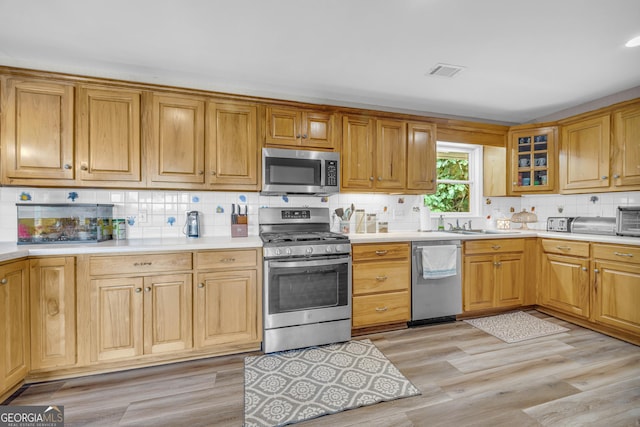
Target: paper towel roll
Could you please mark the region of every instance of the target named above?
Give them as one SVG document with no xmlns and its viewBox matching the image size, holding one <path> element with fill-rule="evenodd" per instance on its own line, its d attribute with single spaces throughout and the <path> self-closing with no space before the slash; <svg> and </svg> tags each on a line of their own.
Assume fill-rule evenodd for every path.
<svg viewBox="0 0 640 427">
<path fill-rule="evenodd" d="M 420 226 L 419 231 L 431 231 L 432 227 L 431 222 L 431 218 L 430 211 L 429 207 L 425 206 L 420 206 L 419 212 L 420 218 Z"/>
</svg>

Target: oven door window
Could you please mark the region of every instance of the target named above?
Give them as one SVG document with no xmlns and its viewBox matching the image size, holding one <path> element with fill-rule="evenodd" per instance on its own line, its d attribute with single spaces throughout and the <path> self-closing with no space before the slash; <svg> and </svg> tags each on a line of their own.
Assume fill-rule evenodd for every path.
<svg viewBox="0 0 640 427">
<path fill-rule="evenodd" d="M 269 185 L 287 185 L 294 184 L 298 185 L 315 186 L 321 185 L 321 161 L 317 160 L 303 159 L 295 159 L 270 157 L 266 159 L 266 180 Z"/>
<path fill-rule="evenodd" d="M 268 307 L 269 314 L 274 314 L 321 308 L 344 306 L 348 305 L 348 263 L 326 266 L 294 267 L 270 267 L 269 272 Z"/>
</svg>

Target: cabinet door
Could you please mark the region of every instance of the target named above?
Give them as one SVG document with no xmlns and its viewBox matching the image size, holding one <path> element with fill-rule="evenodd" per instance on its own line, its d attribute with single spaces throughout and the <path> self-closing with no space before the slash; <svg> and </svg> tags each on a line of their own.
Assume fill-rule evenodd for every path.
<svg viewBox="0 0 640 427">
<path fill-rule="evenodd" d="M 589 317 L 590 313 L 589 267 L 589 259 L 550 254 L 543 254 L 541 281 L 541 296 L 543 305 L 585 318 Z"/>
<path fill-rule="evenodd" d="M 507 182 L 508 178 L 506 174 L 507 166 L 507 151 L 505 147 L 483 146 L 483 195 L 486 197 L 499 197 L 507 195 Z M 411 155 L 409 155 L 409 162 L 411 162 Z"/>
<path fill-rule="evenodd" d="M 195 321 L 194 334 L 196 348 L 225 344 L 254 342 L 260 340 L 258 312 L 257 275 L 255 269 L 245 271 L 215 272 L 198 274 L 197 286 L 195 293 Z"/>
<path fill-rule="evenodd" d="M 495 307 L 521 306 L 523 302 L 524 292 L 524 262 L 522 253 L 513 253 L 509 254 L 496 255 L 494 265 L 496 274 L 495 279 L 496 286 L 495 287 L 496 296 Z"/>
<path fill-rule="evenodd" d="M 26 260 L 0 266 L 0 381 L 0 393 L 5 389 L 9 389 L 24 379 L 28 371 L 29 347 L 28 343 L 29 325 L 27 300 L 28 296 L 27 269 Z"/>
<path fill-rule="evenodd" d="M 404 189 L 406 186 L 406 123 L 401 121 L 389 120 L 377 120 L 377 128 L 374 175 L 375 179 L 375 187 L 378 189 Z"/>
<path fill-rule="evenodd" d="M 604 188 L 609 187 L 610 137 L 610 115 L 586 120 L 564 126 L 562 130 L 562 137 L 560 155 L 561 190 L 574 190 Z"/>
<path fill-rule="evenodd" d="M 510 133 L 509 142 L 511 155 L 510 168 L 511 172 L 510 191 L 514 193 L 539 192 L 549 192 L 555 188 L 556 154 L 557 150 L 556 141 L 557 128 L 553 127 L 540 128 L 515 131 Z"/>
<path fill-rule="evenodd" d="M 436 189 L 436 136 L 435 125 L 412 123 L 408 123 L 408 130 L 407 157 L 407 189 L 412 190 L 420 190 L 426 193 L 434 193 Z"/>
<path fill-rule="evenodd" d="M 125 278 L 101 279 L 91 279 L 91 361 L 102 361 L 139 356 L 143 354 L 143 279 L 139 277 L 129 277 Z"/>
<path fill-rule="evenodd" d="M 231 188 L 258 190 L 258 162 L 259 154 L 257 134 L 257 106 L 252 104 L 238 103 L 216 103 L 210 102 L 208 106 L 207 124 L 208 128 L 209 164 L 210 181 L 214 188 L 218 187 L 226 189 Z"/>
<path fill-rule="evenodd" d="M 465 255 L 464 260 L 463 283 L 464 311 L 471 311 L 479 309 L 490 308 L 494 307 L 495 285 L 495 276 L 494 255 Z"/>
<path fill-rule="evenodd" d="M 372 189 L 374 184 L 373 167 L 374 135 L 374 121 L 370 119 L 364 118 L 344 116 L 343 119 L 342 158 L 341 156 L 342 180 L 341 185 L 344 189 L 353 190 L 368 190 Z"/>
<path fill-rule="evenodd" d="M 335 116 L 329 113 L 315 112 L 305 112 L 302 117 L 303 117 L 301 146 L 304 147 L 329 149 L 332 150 L 335 148 L 334 135 L 334 128 Z"/>
<path fill-rule="evenodd" d="M 78 160 L 80 165 L 79 178 L 84 181 L 124 181 L 128 183 L 141 183 L 141 136 L 140 132 L 141 114 L 141 91 L 104 88 L 88 86 L 81 86 L 78 91 L 77 109 L 78 113 L 77 143 L 78 149 Z"/>
<path fill-rule="evenodd" d="M 201 99 L 184 96 L 155 94 L 152 100 L 153 107 L 151 123 L 150 164 L 149 164 L 151 183 L 205 184 L 205 104 Z"/>
<path fill-rule="evenodd" d="M 51 258 L 31 259 L 30 264 L 31 349 L 31 369 L 50 368 L 60 366 L 73 365 L 76 361 L 76 330 L 75 257 L 62 257 L 60 258 Z"/>
<path fill-rule="evenodd" d="M 595 280 L 594 317 L 596 322 L 611 326 L 636 334 L 640 334 L 640 311 L 637 306 L 640 299 L 640 264 L 623 263 L 596 260 L 594 267 Z"/>
<path fill-rule="evenodd" d="M 640 106 L 635 106 L 616 112 L 613 117 L 614 126 L 613 175 L 613 183 L 615 187 L 630 186 L 640 186 Z"/>
<path fill-rule="evenodd" d="M 298 110 L 294 109 L 274 107 L 266 107 L 266 114 L 267 129 L 266 136 L 266 144 L 277 145 L 296 146 L 300 145 L 302 121 L 302 115 Z"/>
<path fill-rule="evenodd" d="M 182 350 L 192 348 L 192 282 L 190 274 L 175 274 L 173 275 L 161 275 L 144 278 L 144 354 L 152 354 Z"/>
<path fill-rule="evenodd" d="M 73 85 L 61 83 L 8 78 L 3 88 L 2 105 L 3 119 L 2 126 L 2 141 L 3 173 L 6 181 L 11 184 L 26 182 L 22 179 L 65 180 L 74 180 L 74 133 L 73 126 L 74 120 Z"/>
</svg>

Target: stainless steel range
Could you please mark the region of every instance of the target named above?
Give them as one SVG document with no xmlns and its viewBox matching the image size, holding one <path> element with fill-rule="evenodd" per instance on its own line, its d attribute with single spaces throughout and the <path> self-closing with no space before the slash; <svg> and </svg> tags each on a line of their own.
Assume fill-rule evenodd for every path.
<svg viewBox="0 0 640 427">
<path fill-rule="evenodd" d="M 351 336 L 351 300 L 352 288 L 351 265 L 351 244 L 346 235 L 330 232 L 330 216 L 328 208 L 264 208 L 259 211 L 260 235 L 263 241 L 264 275 L 264 322 L 263 351 L 267 353 L 349 340 Z"/>
</svg>

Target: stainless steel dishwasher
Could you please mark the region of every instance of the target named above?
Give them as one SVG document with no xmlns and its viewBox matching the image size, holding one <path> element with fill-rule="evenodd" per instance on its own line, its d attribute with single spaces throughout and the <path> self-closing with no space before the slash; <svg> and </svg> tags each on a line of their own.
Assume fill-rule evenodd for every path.
<svg viewBox="0 0 640 427">
<path fill-rule="evenodd" d="M 448 240 L 444 241 L 424 241 L 412 243 L 412 310 L 410 326 L 415 326 L 432 323 L 455 321 L 456 315 L 462 313 L 462 284 L 461 277 L 462 265 L 460 240 Z M 447 246 L 451 251 L 455 245 L 455 270 L 451 276 L 439 278 L 426 278 L 423 269 L 423 250 L 428 255 L 430 250 L 445 250 Z"/>
</svg>

